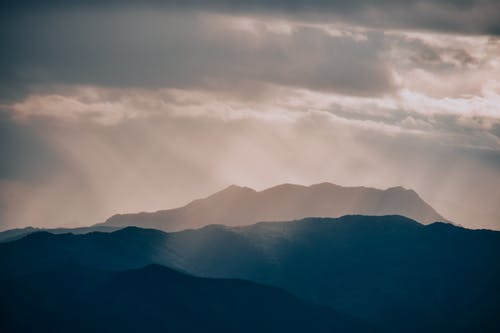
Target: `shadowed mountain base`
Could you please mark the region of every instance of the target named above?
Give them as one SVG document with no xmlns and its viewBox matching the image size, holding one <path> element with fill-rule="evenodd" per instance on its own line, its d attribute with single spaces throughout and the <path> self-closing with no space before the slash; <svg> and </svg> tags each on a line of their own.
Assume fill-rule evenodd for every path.
<svg viewBox="0 0 500 333">
<path fill-rule="evenodd" d="M 0 302 L 0 331 L 5 332 L 145 332 L 270 332 L 352 332 L 373 332 L 368 327 L 335 312 L 326 306 L 310 305 L 279 289 L 240 280 L 198 278 L 182 274 L 162 266 L 150 265 L 142 269 L 116 272 L 104 272 L 73 264 L 66 264 L 56 269 L 3 281 L 0 286 L 2 296 Z"/>
</svg>

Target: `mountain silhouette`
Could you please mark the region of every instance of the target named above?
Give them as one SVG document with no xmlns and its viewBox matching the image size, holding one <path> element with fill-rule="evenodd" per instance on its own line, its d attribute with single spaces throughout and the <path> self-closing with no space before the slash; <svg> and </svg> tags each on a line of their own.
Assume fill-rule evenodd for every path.
<svg viewBox="0 0 500 333">
<path fill-rule="evenodd" d="M 16 241 L 0 244 L 0 271 L 10 275 L 33 274 L 43 269 L 74 261 L 100 269 L 114 270 L 135 268 L 153 263 L 165 265 L 196 275 L 215 278 L 238 278 L 283 288 L 305 300 L 327 305 L 340 312 L 362 320 L 386 332 L 498 332 L 500 327 L 498 312 L 500 305 L 500 232 L 484 230 L 470 230 L 443 223 L 425 225 L 401 216 L 345 216 L 340 218 L 310 218 L 296 221 L 259 223 L 242 227 L 211 225 L 195 230 L 167 233 L 156 230 L 131 227 L 110 233 L 91 233 L 86 235 L 35 233 Z"/>
<path fill-rule="evenodd" d="M 67 263 L 56 268 L 1 281 L 0 288 L 2 295 L 0 299 L 0 331 L 5 332 L 199 332 L 350 332 L 373 332 L 369 327 L 324 306 L 309 304 L 278 288 L 264 286 L 241 280 L 199 278 L 183 274 L 162 266 L 150 265 L 140 269 L 115 272 L 100 271 L 73 263 Z"/>
<path fill-rule="evenodd" d="M 231 226 L 247 225 L 262 221 L 285 221 L 299 219 L 307 217 L 338 217 L 351 214 L 370 215 L 402 215 L 426 224 L 438 221 L 446 221 L 433 208 L 420 198 L 416 192 L 400 187 L 395 187 L 385 190 L 363 187 L 344 187 L 328 183 L 323 183 L 310 186 L 284 184 L 261 191 L 256 191 L 247 187 L 241 187 L 233 185 L 204 199 L 195 200 L 183 207 L 150 213 L 145 212 L 133 214 L 119 214 L 111 217 L 102 225 L 123 227 L 128 226 L 135 226 L 158 229 L 166 231 L 176 231 L 213 224 L 221 224 Z"/>
<path fill-rule="evenodd" d="M 93 232 L 108 232 L 115 231 L 121 228 L 118 227 L 106 226 L 91 226 L 89 227 L 65 228 L 43 228 L 29 227 L 12 229 L 0 232 L 0 242 L 6 242 L 15 240 L 23 237 L 31 233 L 44 231 L 49 232 L 53 234 L 61 234 L 65 233 L 82 234 Z"/>
</svg>

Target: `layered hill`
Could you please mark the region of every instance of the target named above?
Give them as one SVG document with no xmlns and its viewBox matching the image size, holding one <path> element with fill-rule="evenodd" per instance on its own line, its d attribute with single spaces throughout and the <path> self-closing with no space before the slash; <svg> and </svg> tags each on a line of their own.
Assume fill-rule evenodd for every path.
<svg viewBox="0 0 500 333">
<path fill-rule="evenodd" d="M 370 215 L 403 215 L 425 224 L 446 220 L 438 213 L 415 192 L 401 187 L 395 187 L 384 190 L 364 187 L 344 187 L 328 183 L 322 183 L 310 186 L 284 184 L 261 191 L 257 191 L 246 187 L 231 186 L 206 198 L 194 201 L 183 207 L 149 213 L 145 212 L 134 214 L 121 214 L 112 216 L 102 225 L 115 227 L 134 226 L 172 231 L 195 228 L 211 224 L 221 224 L 231 226 L 237 226 L 246 225 L 262 221 L 285 221 L 299 219 L 307 217 L 338 217 L 351 214 Z"/>
<path fill-rule="evenodd" d="M 12 229 L 0 232 L 0 242 L 6 242 L 15 240 L 23 237 L 32 233 L 39 232 L 49 232 L 53 234 L 73 233 L 74 234 L 84 234 L 92 232 L 110 232 L 115 231 L 122 228 L 118 227 L 106 226 L 91 226 L 89 227 L 65 228 L 41 228 L 29 227 Z"/>
<path fill-rule="evenodd" d="M 67 263 L 58 267 L 0 281 L 0 331 L 13 333 L 20 332 L 169 332 L 270 332 L 348 332 L 357 333 L 373 331 L 369 327 L 336 312 L 325 306 L 309 304 L 280 289 L 240 280 L 198 278 L 177 272 L 162 266 L 150 265 L 140 269 L 114 272 L 101 271 L 72 263 Z"/>
<path fill-rule="evenodd" d="M 346 216 L 338 219 L 314 218 L 287 222 L 261 223 L 244 227 L 209 226 L 196 230 L 168 233 L 150 229 L 128 228 L 110 233 L 92 233 L 84 235 L 36 233 L 16 241 L 0 244 L 0 271 L 15 275 L 28 274 L 73 261 L 101 269 L 115 270 L 137 268 L 151 263 L 162 264 L 197 275 L 216 278 L 240 278 L 283 288 L 306 300 L 330 306 L 340 312 L 362 320 L 386 332 L 498 332 L 500 328 L 498 313 L 500 306 L 500 232 L 481 230 L 470 230 L 443 223 L 425 225 L 401 216 Z"/>
</svg>

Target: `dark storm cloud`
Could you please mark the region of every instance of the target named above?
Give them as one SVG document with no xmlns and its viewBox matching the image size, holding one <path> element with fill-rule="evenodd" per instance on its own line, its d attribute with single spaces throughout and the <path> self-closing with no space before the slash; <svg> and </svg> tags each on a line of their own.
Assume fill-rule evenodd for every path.
<svg viewBox="0 0 500 333">
<path fill-rule="evenodd" d="M 331 36 L 321 29 L 302 26 L 287 34 L 268 31 L 262 27 L 258 36 L 222 25 L 213 14 L 211 19 L 200 13 L 249 15 L 254 18 L 280 18 L 289 23 L 295 20 L 311 23 L 345 22 L 351 25 L 401 29 L 421 29 L 469 33 L 491 33 L 498 30 L 497 18 L 500 13 L 500 1 L 377 1 L 367 4 L 363 1 L 156 1 L 62 1 L 7 1 L 0 4 L 0 40 L 2 47 L 0 58 L 0 102 L 7 103 L 19 100 L 32 93 L 46 93 L 67 85 L 91 85 L 152 88 L 161 87 L 188 89 L 197 88 L 209 88 L 244 95 L 254 96 L 266 89 L 268 83 L 351 95 L 374 96 L 393 92 L 395 87 L 390 64 L 383 54 L 387 39 L 380 33 L 367 33 L 365 40 L 356 40 L 348 36 Z M 413 62 L 411 66 L 439 66 L 438 71 L 451 65 L 442 61 L 441 56 L 445 51 L 424 45 L 415 45 L 416 52 L 408 60 Z M 458 49 L 448 49 L 447 54 L 461 64 L 474 64 L 475 59 L 465 51 Z"/>
<path fill-rule="evenodd" d="M 73 12 L 61 13 L 43 13 L 16 15 L 0 22 L 0 36 L 3 46 L 0 65 L 0 85 L 4 99 L 14 99 L 42 88 L 46 90 L 56 85 L 81 84 L 120 87 L 141 87 L 145 88 L 166 87 L 188 89 L 193 88 L 220 87 L 231 90 L 241 85 L 245 90 L 250 86 L 244 82 L 257 82 L 360 95 L 377 95 L 393 90 L 392 76 L 381 55 L 384 46 L 382 33 L 369 33 L 364 40 L 356 40 L 350 37 L 330 35 L 322 29 L 301 26 L 289 33 L 279 32 L 267 28 L 264 23 L 258 24 L 250 31 L 234 28 L 228 18 L 207 15 L 154 13 L 150 11 L 124 12 L 115 13 Z"/>
<path fill-rule="evenodd" d="M 86 0 L 51 0 L 47 1 L 25 0 L 8 0 L 2 2 L 1 9 L 5 12 L 15 12 L 33 10 L 72 9 L 91 8 L 89 9 L 146 8 L 173 10 L 196 10 L 243 14 L 266 14 L 273 15 L 277 14 L 310 20 L 330 21 L 334 19 L 370 27 L 396 28 L 406 28 L 455 32 L 500 34 L 500 24 L 498 19 L 500 12 L 500 3 L 496 0 L 376 0 L 372 1 L 356 0 L 277 0 L 273 1 L 259 0 L 250 1 L 246 0 L 186 0 L 182 1 L 170 0 Z"/>
</svg>

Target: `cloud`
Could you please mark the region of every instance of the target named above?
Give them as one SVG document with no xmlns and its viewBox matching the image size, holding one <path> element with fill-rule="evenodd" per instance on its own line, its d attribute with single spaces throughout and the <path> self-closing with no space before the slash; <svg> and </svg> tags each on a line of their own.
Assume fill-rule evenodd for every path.
<svg viewBox="0 0 500 333">
<path fill-rule="evenodd" d="M 500 39 L 486 36 L 464 36 L 422 33 L 400 31 L 388 33 L 389 46 L 388 55 L 401 90 L 406 89 L 415 91 L 438 98 L 450 97 L 455 98 L 479 95 L 483 94 L 485 89 L 491 91 L 491 85 L 496 83 L 500 74 Z"/>
<path fill-rule="evenodd" d="M 93 0 L 89 1 L 73 0 L 68 1 L 58 0 L 41 1 L 25 0 L 18 1 L 8 0 L 2 2 L 0 9 L 9 15 L 25 11 L 68 10 L 96 10 L 94 11 L 129 9 L 152 9 L 158 11 L 198 11 L 242 15 L 263 15 L 274 16 L 279 15 L 291 18 L 316 22 L 324 22 L 339 21 L 372 28 L 429 30 L 462 33 L 489 34 L 500 34 L 500 25 L 497 20 L 500 12 L 500 4 L 495 0 L 411 0 L 407 1 L 381 0 L 367 2 L 360 0 L 280 0 L 276 1 L 214 0 L 210 1 L 198 0 L 175 1 L 169 0 L 107 0 L 101 1 Z"/>
<path fill-rule="evenodd" d="M 268 86 L 268 95 L 257 99 L 249 100 L 232 95 L 221 97 L 219 93 L 210 90 L 144 89 L 103 88 L 87 86 L 77 87 L 58 94 L 32 95 L 21 101 L 10 105 L 9 109 L 14 119 L 29 121 L 33 119 L 51 119 L 57 122 L 84 123 L 89 122 L 107 126 L 115 126 L 121 123 L 144 119 L 156 119 L 164 117 L 191 118 L 205 117 L 225 121 L 244 119 L 265 119 L 279 123 L 290 123 L 313 114 L 326 114 L 326 120 L 341 124 L 347 128 L 352 127 L 393 135 L 402 133 L 432 139 L 439 145 L 450 145 L 458 147 L 470 147 L 500 151 L 500 140 L 497 133 L 500 122 L 500 82 L 495 81 L 486 86 L 480 95 L 442 98 L 429 96 L 419 92 L 405 89 L 393 95 L 382 97 L 349 96 L 280 86 Z"/>
<path fill-rule="evenodd" d="M 27 93 L 48 90 L 55 86 L 77 84 L 117 87 L 168 88 L 208 88 L 233 91 L 240 94 L 253 94 L 245 89 L 265 90 L 266 83 L 350 94 L 375 95 L 391 92 L 394 88 L 392 75 L 382 57 L 384 41 L 381 33 L 371 32 L 364 41 L 347 36 L 334 36 L 321 29 L 299 25 L 293 26 L 286 32 L 278 22 L 249 19 L 250 28 L 245 29 L 244 21 L 223 16 L 169 13 L 155 13 L 151 11 L 121 12 L 114 13 L 77 12 L 25 14 L 21 17 L 6 18 L 1 24 L 0 38 L 4 44 L 0 66 L 0 84 L 4 97 L 13 99 Z"/>
<path fill-rule="evenodd" d="M 482 94 L 484 82 L 494 81 L 500 74 L 500 43 L 498 38 L 487 36 L 472 36 L 441 34 L 394 30 L 382 31 L 337 23 L 320 23 L 288 20 L 277 17 L 243 16 L 185 12 L 156 12 L 141 10 L 123 10 L 100 13 L 88 10 L 48 11 L 18 14 L 1 21 L 0 38 L 5 46 L 0 65 L 0 101 L 7 103 L 22 99 L 30 94 L 58 93 L 68 87 L 86 85 L 119 88 L 212 90 L 226 96 L 231 95 L 251 99 L 265 97 L 271 86 L 279 86 L 355 96 L 381 96 L 394 94 L 403 89 L 420 92 L 435 97 L 455 97 Z"/>
</svg>

